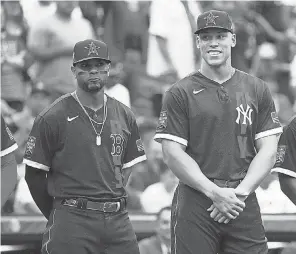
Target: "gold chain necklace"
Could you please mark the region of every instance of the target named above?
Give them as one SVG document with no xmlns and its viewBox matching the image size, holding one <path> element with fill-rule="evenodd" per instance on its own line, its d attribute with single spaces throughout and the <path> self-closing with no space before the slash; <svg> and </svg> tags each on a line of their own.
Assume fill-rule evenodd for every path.
<svg viewBox="0 0 296 254">
<path fill-rule="evenodd" d="M 104 93 L 104 102 L 103 106 L 104 108 L 103 112 L 104 112 L 103 118 L 103 122 L 98 124 L 102 124 L 100 132 L 98 133 L 92 122 L 93 122 L 91 117 L 89 115 L 84 107 L 80 101 L 77 95 L 77 93 L 75 90 L 72 94 L 72 95 L 76 100 L 79 104 L 88 118 L 96 134 L 96 145 L 99 146 L 101 145 L 101 134 L 103 130 L 105 122 L 106 121 L 108 112 L 107 111 L 107 104 L 106 106 L 107 101 L 107 97 Z"/>
</svg>

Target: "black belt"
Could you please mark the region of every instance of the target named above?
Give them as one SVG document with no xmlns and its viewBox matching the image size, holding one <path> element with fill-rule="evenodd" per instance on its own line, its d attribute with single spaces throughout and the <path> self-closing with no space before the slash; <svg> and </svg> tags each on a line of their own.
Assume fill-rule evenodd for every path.
<svg viewBox="0 0 296 254">
<path fill-rule="evenodd" d="M 242 180 L 230 180 L 214 179 L 209 179 L 213 182 L 218 186 L 224 188 L 235 188 L 240 184 Z"/>
<path fill-rule="evenodd" d="M 125 209 L 126 207 L 126 200 L 127 199 L 123 198 L 113 201 L 93 201 L 83 198 L 67 198 L 61 200 L 61 204 L 65 206 L 75 207 L 80 209 L 89 210 L 94 210 L 103 212 L 108 213 L 117 212 Z"/>
</svg>

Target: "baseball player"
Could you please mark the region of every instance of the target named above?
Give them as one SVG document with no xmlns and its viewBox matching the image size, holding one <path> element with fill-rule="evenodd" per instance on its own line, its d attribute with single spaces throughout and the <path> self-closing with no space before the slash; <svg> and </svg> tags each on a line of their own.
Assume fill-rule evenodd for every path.
<svg viewBox="0 0 296 254">
<path fill-rule="evenodd" d="M 259 207 L 256 196 L 254 192 L 264 178 L 270 171 L 275 161 L 277 146 L 277 135 L 282 132 L 268 86 L 264 81 L 233 68 L 231 64 L 231 48 L 236 45 L 236 37 L 231 19 L 227 13 L 222 11 L 210 10 L 199 15 L 197 21 L 197 46 L 200 50 L 201 56 L 201 69 L 189 75 L 175 84 L 166 92 L 155 137 L 156 141 L 162 142 L 162 146 L 165 162 L 180 180 L 173 200 L 172 219 L 172 254 L 202 253 L 213 254 L 219 253 L 252 254 L 267 253 L 268 249 Z"/>
<path fill-rule="evenodd" d="M 272 172 L 279 172 L 279 177 L 280 185 L 282 190 L 291 201 L 296 205 L 296 117 L 294 117 L 287 126 L 283 127 L 283 132 L 281 135 L 278 146 L 276 163 L 275 164 L 275 168 L 272 169 Z"/>
<path fill-rule="evenodd" d="M 1 150 L 0 154 L 1 160 L 1 207 L 3 206 L 14 189 L 17 182 L 17 165 L 15 157 L 13 153 L 18 147 L 9 128 L 7 126 L 1 114 Z"/>
<path fill-rule="evenodd" d="M 132 166 L 146 159 L 142 142 L 139 135 L 135 117 L 129 108 L 116 100 L 104 94 L 104 86 L 108 79 L 110 63 L 107 44 L 93 39 L 77 42 L 74 48 L 72 72 L 77 81 L 77 88 L 73 93 L 64 95 L 58 99 L 50 106 L 37 116 L 27 142 L 24 159 L 26 165 L 26 179 L 33 198 L 40 209 L 48 219 L 46 230 L 43 236 L 42 253 L 81 254 L 91 253 L 114 254 L 120 253 L 133 254 L 139 254 L 137 240 L 126 210 L 126 193 L 125 188 Z"/>
</svg>

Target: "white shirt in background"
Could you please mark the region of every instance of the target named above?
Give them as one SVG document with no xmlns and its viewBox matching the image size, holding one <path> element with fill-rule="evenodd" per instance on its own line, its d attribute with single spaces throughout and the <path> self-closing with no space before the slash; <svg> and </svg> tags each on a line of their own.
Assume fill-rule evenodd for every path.
<svg viewBox="0 0 296 254">
<path fill-rule="evenodd" d="M 160 36 L 167 40 L 168 51 L 178 75 L 178 78 L 183 78 L 195 70 L 194 48 L 193 39 L 194 34 L 192 32 L 191 26 L 184 6 L 180 0 L 155 0 L 157 1 L 152 1 L 150 9 L 150 20 L 149 35 L 148 48 L 147 69 L 147 73 L 152 76 L 159 76 L 170 70 L 168 65 L 161 53 L 155 36 Z M 194 17 L 197 17 L 200 13 L 199 7 L 189 0 L 189 7 Z M 193 8 L 194 5 L 197 8 Z"/>
<path fill-rule="evenodd" d="M 142 194 L 141 193 L 140 199 L 143 209 L 144 212 L 151 213 L 157 213 L 163 208 L 172 205 L 172 201 L 175 189 L 170 193 L 168 193 L 164 186 L 162 182 L 158 182 L 147 187 Z"/>
<path fill-rule="evenodd" d="M 114 98 L 122 103 L 128 107 L 131 108 L 130 95 L 129 91 L 124 85 L 117 83 L 119 84 L 117 84 L 110 88 L 105 87 L 105 93 L 109 96 Z"/>
</svg>

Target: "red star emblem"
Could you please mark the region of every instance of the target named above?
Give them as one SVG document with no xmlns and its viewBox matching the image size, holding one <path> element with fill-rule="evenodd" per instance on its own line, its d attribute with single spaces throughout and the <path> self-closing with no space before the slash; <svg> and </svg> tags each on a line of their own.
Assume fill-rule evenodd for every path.
<svg viewBox="0 0 296 254">
<path fill-rule="evenodd" d="M 208 24 L 211 23 L 213 24 L 216 25 L 215 20 L 215 19 L 219 17 L 220 16 L 214 16 L 212 12 L 210 12 L 208 16 L 203 19 L 206 19 L 206 26 L 210 25 Z"/>
</svg>

